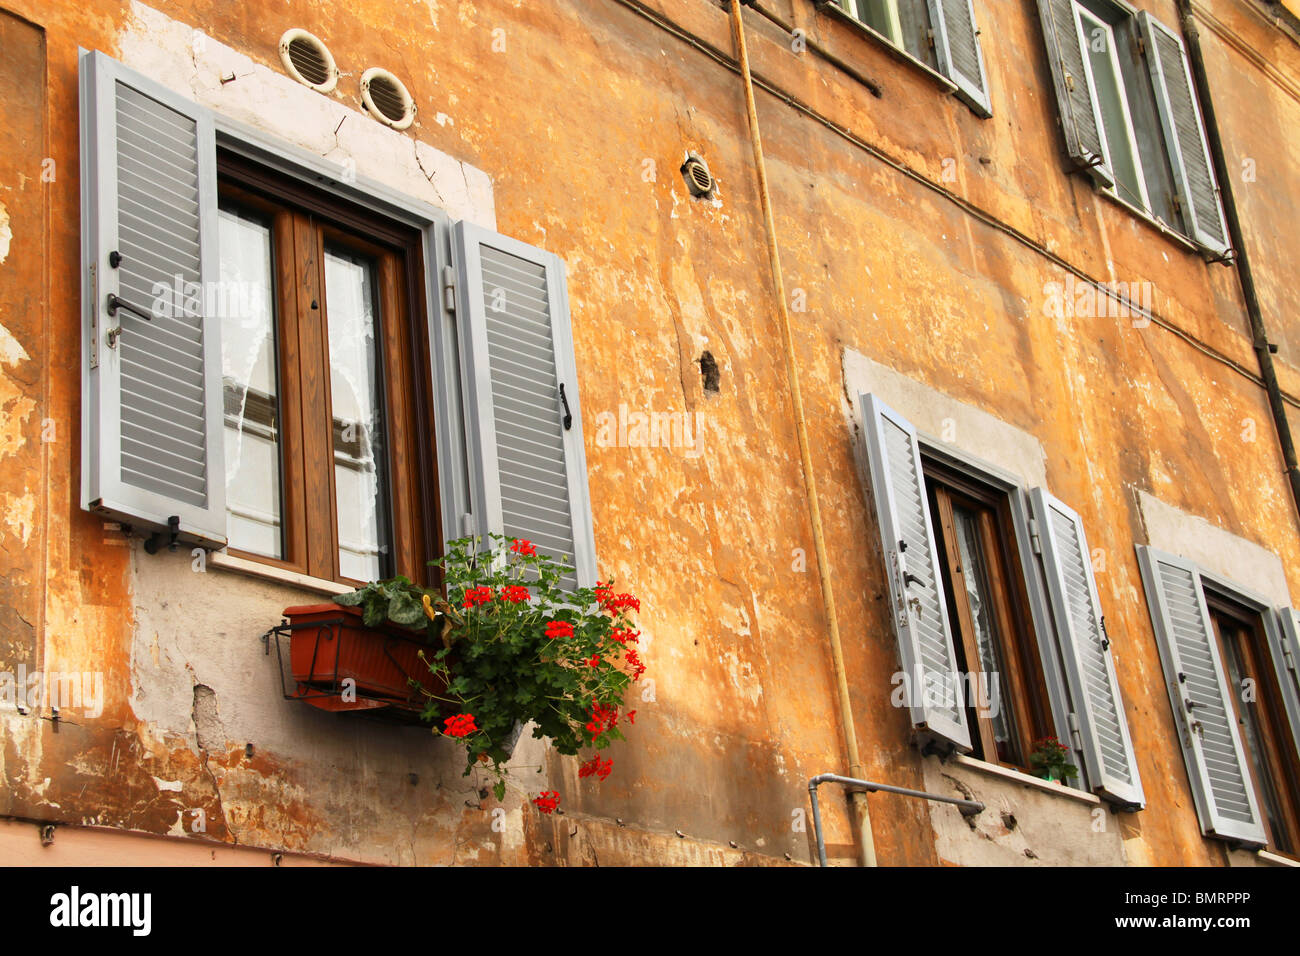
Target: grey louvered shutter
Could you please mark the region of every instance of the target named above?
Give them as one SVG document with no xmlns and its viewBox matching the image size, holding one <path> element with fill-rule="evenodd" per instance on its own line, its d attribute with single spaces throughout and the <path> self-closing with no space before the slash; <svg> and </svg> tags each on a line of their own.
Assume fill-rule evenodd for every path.
<svg viewBox="0 0 1300 956">
<path fill-rule="evenodd" d="M 1262 846 L 1267 842 L 1236 719 L 1197 567 L 1185 559 L 1138 545 L 1138 557 L 1162 664 L 1200 824 L 1207 835 Z"/>
<path fill-rule="evenodd" d="M 1107 163 L 1094 95 L 1088 80 L 1084 49 L 1073 0 L 1038 0 L 1038 4 L 1052 77 L 1068 156 L 1078 167 L 1087 169 L 1095 180 L 1108 187 L 1114 185 L 1114 175 Z"/>
<path fill-rule="evenodd" d="M 1144 797 L 1093 573 L 1090 553 L 1081 519 L 1072 509 L 1040 488 L 1030 494 L 1041 543 L 1045 577 L 1079 730 L 1079 738 L 1090 787 L 1112 801 L 1134 808 L 1144 805 Z"/>
<path fill-rule="evenodd" d="M 872 395 L 860 395 L 871 486 L 879 524 L 891 602 L 890 608 L 904 670 L 906 695 L 913 726 L 927 738 L 968 751 L 971 745 L 953 640 L 915 429 L 907 420 Z"/>
<path fill-rule="evenodd" d="M 958 87 L 957 95 L 979 115 L 986 118 L 992 116 L 987 79 L 972 0 L 927 0 L 934 31 L 935 49 L 939 71 L 953 81 Z"/>
<path fill-rule="evenodd" d="M 1216 177 L 1210 155 L 1202 116 L 1181 37 L 1144 11 L 1139 17 L 1147 52 L 1146 57 L 1152 80 L 1178 202 L 1189 236 L 1208 253 L 1217 257 L 1225 255 L 1230 245 Z"/>
<path fill-rule="evenodd" d="M 453 231 L 458 270 L 457 314 L 461 332 L 463 386 L 471 467 L 471 502 L 478 530 L 527 539 L 556 558 L 566 556 L 577 570 L 562 581 L 566 587 L 595 585 L 596 563 L 576 370 L 563 261 L 550 253 L 463 221 Z"/>
<path fill-rule="evenodd" d="M 80 57 L 82 226 L 82 507 L 138 527 L 165 530 L 174 516 L 184 539 L 220 548 L 226 541 L 225 489 L 219 319 L 203 308 L 217 271 L 216 155 L 212 114 L 98 52 L 82 52 Z M 121 307 L 108 311 L 117 298 L 152 318 L 148 319 Z"/>
<path fill-rule="evenodd" d="M 1275 672 L 1281 690 L 1292 735 L 1292 743 L 1300 754 L 1300 660 L 1296 659 L 1300 651 L 1300 615 L 1290 607 L 1275 611 L 1275 618 L 1266 629 Z"/>
</svg>

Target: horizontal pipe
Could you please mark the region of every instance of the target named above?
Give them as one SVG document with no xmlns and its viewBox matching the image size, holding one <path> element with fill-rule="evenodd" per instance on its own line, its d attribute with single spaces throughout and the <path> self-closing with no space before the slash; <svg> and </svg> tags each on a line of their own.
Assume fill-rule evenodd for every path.
<svg viewBox="0 0 1300 956">
<path fill-rule="evenodd" d="M 964 817 L 974 816 L 987 808 L 982 802 L 952 797 L 860 779 L 825 773 L 811 778 L 808 783 L 820 866 L 827 867 L 827 860 L 817 790 L 822 783 L 835 783 L 850 788 L 855 792 L 886 792 L 936 802 L 956 805 Z"/>
</svg>

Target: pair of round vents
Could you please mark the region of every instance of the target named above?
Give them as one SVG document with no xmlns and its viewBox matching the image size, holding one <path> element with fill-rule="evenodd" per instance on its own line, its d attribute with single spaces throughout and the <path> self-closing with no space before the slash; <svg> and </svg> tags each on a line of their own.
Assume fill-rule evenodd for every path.
<svg viewBox="0 0 1300 956">
<path fill-rule="evenodd" d="M 340 74 L 333 56 L 321 40 L 305 30 L 295 28 L 288 31 L 280 38 L 279 51 L 284 68 L 294 79 L 321 93 L 330 93 L 336 88 Z M 414 120 L 415 104 L 404 84 L 389 71 L 378 68 L 369 68 L 362 73 L 360 83 L 362 100 L 366 110 L 382 122 L 395 129 L 406 129 Z"/>
</svg>

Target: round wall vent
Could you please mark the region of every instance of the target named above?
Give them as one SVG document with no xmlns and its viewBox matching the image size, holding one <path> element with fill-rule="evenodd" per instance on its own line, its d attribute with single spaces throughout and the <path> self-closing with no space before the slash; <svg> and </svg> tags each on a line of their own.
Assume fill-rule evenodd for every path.
<svg viewBox="0 0 1300 956">
<path fill-rule="evenodd" d="M 404 129 L 410 126 L 414 118 L 415 104 L 403 83 L 391 73 L 382 69 L 370 68 L 363 73 L 361 79 L 361 91 L 364 105 L 377 119 L 396 129 Z"/>
<path fill-rule="evenodd" d="M 692 196 L 711 199 L 716 187 L 716 182 L 703 159 L 694 154 L 689 154 L 680 169 L 686 184 Z"/>
<path fill-rule="evenodd" d="M 335 89 L 339 74 L 334 58 L 321 40 L 305 30 L 294 28 L 285 32 L 279 43 L 279 50 L 283 66 L 293 78 L 319 92 L 327 93 Z"/>
</svg>

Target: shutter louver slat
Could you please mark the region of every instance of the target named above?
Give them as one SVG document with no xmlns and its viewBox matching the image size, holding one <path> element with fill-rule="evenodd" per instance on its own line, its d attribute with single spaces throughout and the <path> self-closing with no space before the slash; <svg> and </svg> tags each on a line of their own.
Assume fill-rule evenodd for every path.
<svg viewBox="0 0 1300 956">
<path fill-rule="evenodd" d="M 891 599 L 891 613 L 906 679 L 907 701 L 913 726 L 932 742 L 968 752 L 971 745 L 951 628 L 921 468 L 919 445 L 914 427 L 873 395 L 860 395 L 872 496 L 875 502 Z"/>
<path fill-rule="evenodd" d="M 1171 703 L 1179 729 L 1179 737 L 1202 829 L 1208 835 L 1260 845 L 1266 842 L 1256 799 L 1208 612 L 1199 572 L 1194 563 L 1139 545 L 1138 556 Z"/>
<path fill-rule="evenodd" d="M 1093 92 L 1089 84 L 1084 52 L 1080 38 L 1073 0 L 1037 0 L 1067 153 L 1077 167 L 1087 170 L 1095 180 L 1107 187 L 1114 185 L 1114 176 L 1105 160 L 1105 154 Z"/>
<path fill-rule="evenodd" d="M 1181 37 L 1146 12 L 1139 17 L 1147 48 L 1147 61 L 1155 92 L 1155 97 L 1180 207 L 1188 234 L 1203 250 L 1216 257 L 1225 255 L 1229 249 L 1228 233 L 1219 194 L 1219 187 L 1210 156 L 1202 117 Z"/>
<path fill-rule="evenodd" d="M 1112 659 L 1103 627 L 1101 610 L 1084 528 L 1078 514 L 1040 488 L 1031 494 L 1031 504 L 1043 536 L 1043 563 L 1046 583 L 1065 663 L 1066 676 L 1080 723 L 1083 757 L 1090 787 L 1109 799 L 1129 807 L 1142 807 L 1144 796 Z"/>
<path fill-rule="evenodd" d="M 986 74 L 972 0 L 928 0 L 931 22 L 934 28 L 935 48 L 939 71 L 955 83 L 958 88 L 957 95 L 979 115 L 986 118 L 992 115 Z"/>
<path fill-rule="evenodd" d="M 215 140 L 209 112 L 98 53 L 81 53 L 83 233 L 83 306 L 88 326 L 83 348 L 82 506 L 144 529 L 164 530 L 175 515 L 182 539 L 216 547 L 225 544 L 224 469 L 219 373 L 219 322 L 203 313 L 203 291 L 217 272 Z M 110 293 L 153 315 L 148 321 L 121 309 L 109 317 L 106 306 Z M 121 257 L 116 269 L 109 262 L 112 251 Z"/>
<path fill-rule="evenodd" d="M 1282 694 L 1292 735 L 1292 744 L 1300 755 L 1300 616 L 1291 608 L 1274 609 L 1270 626 L 1266 628 L 1275 672 Z"/>
<path fill-rule="evenodd" d="M 551 254 L 462 222 L 454 232 L 468 327 L 461 339 L 472 467 L 476 474 L 472 503 L 481 533 L 492 532 L 528 539 L 555 557 L 566 556 L 576 569 L 560 581 L 567 589 L 595 584 L 596 566 L 577 387 L 562 264 Z M 573 419 L 572 429 L 564 429 L 559 387 L 563 384 Z"/>
</svg>

